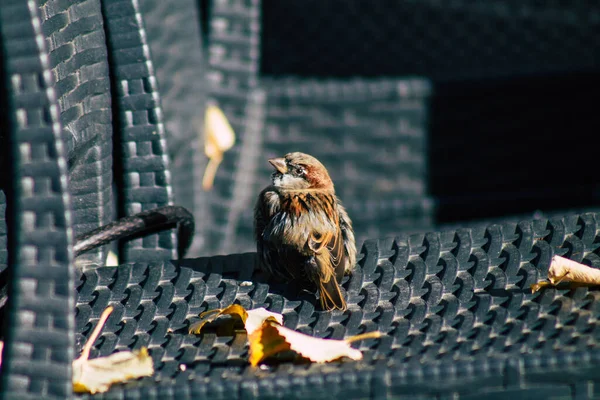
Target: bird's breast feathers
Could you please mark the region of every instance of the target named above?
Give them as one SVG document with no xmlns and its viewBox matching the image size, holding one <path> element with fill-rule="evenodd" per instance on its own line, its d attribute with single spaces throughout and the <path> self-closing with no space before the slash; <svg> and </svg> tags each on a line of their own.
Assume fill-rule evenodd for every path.
<svg viewBox="0 0 600 400">
<path fill-rule="evenodd" d="M 313 192 L 296 193 L 292 191 L 283 193 L 279 193 L 275 191 L 265 192 L 267 218 L 269 222 L 265 231 L 269 237 L 264 238 L 274 243 L 278 242 L 282 244 L 304 247 L 311 235 L 322 235 L 335 234 L 339 229 L 338 223 L 339 217 L 336 206 L 336 200 L 334 195 L 329 193 Z"/>
</svg>

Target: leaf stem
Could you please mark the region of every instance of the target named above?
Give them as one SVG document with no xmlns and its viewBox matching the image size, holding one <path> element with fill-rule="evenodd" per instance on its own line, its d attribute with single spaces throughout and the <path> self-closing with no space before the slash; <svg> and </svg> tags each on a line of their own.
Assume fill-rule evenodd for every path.
<svg viewBox="0 0 600 400">
<path fill-rule="evenodd" d="M 93 345 L 96 340 L 101 332 L 108 318 L 114 309 L 112 306 L 108 306 L 102 313 L 98 322 L 92 333 L 88 339 L 88 340 L 84 346 L 79 360 L 88 360 L 90 352 Z"/>
<path fill-rule="evenodd" d="M 374 332 L 369 332 L 353 336 L 346 339 L 344 340 L 348 343 L 350 343 L 363 340 L 370 339 L 380 338 L 383 334 L 379 331 L 372 331 Z"/>
</svg>

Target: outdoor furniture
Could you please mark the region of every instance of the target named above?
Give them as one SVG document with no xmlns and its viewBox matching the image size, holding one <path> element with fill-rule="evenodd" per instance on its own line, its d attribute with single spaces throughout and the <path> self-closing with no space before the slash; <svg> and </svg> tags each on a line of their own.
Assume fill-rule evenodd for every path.
<svg viewBox="0 0 600 400">
<path fill-rule="evenodd" d="M 547 288 L 531 294 L 530 285 L 546 277 L 551 258 L 557 254 L 600 269 L 600 214 L 593 210 L 569 211 L 548 217 L 508 217 L 488 222 L 464 222 L 447 229 L 435 223 L 437 201 L 428 187 L 428 152 L 429 100 L 435 88 L 427 77 L 410 76 L 390 77 L 285 78 L 260 74 L 261 11 L 271 0 L 214 0 L 206 10 L 190 0 L 161 3 L 149 0 L 0 1 L 1 67 L 0 103 L 4 112 L 0 127 L 0 273 L 0 315 L 4 323 L 0 397 L 8 399 L 125 398 L 145 399 L 356 398 L 462 399 L 479 398 L 594 398 L 598 395 L 600 297 L 596 288 Z M 257 273 L 251 227 L 254 198 L 269 179 L 268 157 L 285 153 L 287 149 L 311 152 L 329 166 L 339 194 L 356 224 L 359 258 L 353 275 L 343 279 L 349 310 L 323 313 L 313 295 L 296 295 L 291 287 L 264 281 Z M 363 361 L 322 364 L 284 364 L 255 370 L 247 364 L 247 335 L 188 334 L 188 328 L 203 311 L 225 307 L 236 302 L 247 308 L 264 307 L 283 314 L 285 326 L 318 337 L 339 339 L 370 331 L 382 331 L 383 338 L 359 341 Z M 185 259 L 177 258 L 182 239 L 173 228 L 118 243 L 120 267 L 105 266 L 109 244 L 74 258 L 75 237 L 121 217 L 173 204 L 186 206 L 195 215 L 195 239 Z M 119 350 L 148 347 L 157 372 L 151 377 L 136 380 L 93 396 L 72 394 L 72 364 L 108 304 L 115 308 L 95 345 L 91 357 L 105 356 Z M 239 136 L 235 147 L 225 155 L 212 191 L 202 191 L 200 184 L 206 161 L 202 142 L 203 110 L 211 101 L 220 105 Z"/>
</svg>

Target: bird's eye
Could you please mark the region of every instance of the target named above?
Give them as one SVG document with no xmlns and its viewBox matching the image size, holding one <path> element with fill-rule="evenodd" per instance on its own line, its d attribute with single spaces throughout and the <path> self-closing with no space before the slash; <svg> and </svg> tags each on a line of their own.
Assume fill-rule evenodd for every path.
<svg viewBox="0 0 600 400">
<path fill-rule="evenodd" d="M 299 166 L 300 167 L 296 167 L 295 170 L 296 175 L 301 176 L 305 175 L 306 171 L 304 168 Z"/>
</svg>

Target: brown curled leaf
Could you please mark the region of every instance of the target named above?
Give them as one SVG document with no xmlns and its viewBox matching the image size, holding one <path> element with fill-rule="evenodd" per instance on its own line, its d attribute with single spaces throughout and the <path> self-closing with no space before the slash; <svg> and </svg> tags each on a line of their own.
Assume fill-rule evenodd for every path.
<svg viewBox="0 0 600 400">
<path fill-rule="evenodd" d="M 90 350 L 100 333 L 108 317 L 113 310 L 112 306 L 104 310 L 104 311 L 93 332 L 83 348 L 81 356 L 73 362 L 73 391 L 79 393 L 101 393 L 107 391 L 112 384 L 125 382 L 132 379 L 136 379 L 145 376 L 151 376 L 154 372 L 152 359 L 149 355 L 147 349 L 143 348 L 138 351 L 123 351 L 111 354 L 111 356 L 89 359 Z"/>
<path fill-rule="evenodd" d="M 250 310 L 246 310 L 240 305 L 234 304 L 222 309 L 211 310 L 200 314 L 201 320 L 191 325 L 188 330 L 190 334 L 200 334 L 204 326 L 209 323 L 213 322 L 223 315 L 229 315 L 241 322 L 249 335 L 261 326 L 264 321 L 273 321 L 281 324 L 283 321 L 283 316 L 280 314 L 271 312 L 263 308 L 259 308 Z"/>
<path fill-rule="evenodd" d="M 554 286 L 551 282 L 547 281 L 540 281 L 530 286 L 532 293 L 534 293 L 544 288 Z"/>
<path fill-rule="evenodd" d="M 549 281 L 541 281 L 531 285 L 532 292 L 536 292 L 542 288 L 550 286 L 554 286 L 562 282 L 569 282 L 573 287 L 582 286 L 591 286 L 600 285 L 600 270 L 560 256 L 555 255 L 552 259 L 548 273 L 548 277 Z"/>
<path fill-rule="evenodd" d="M 352 348 L 350 344 L 355 341 L 381 337 L 381 332 L 372 332 L 359 335 L 343 340 L 338 340 L 317 338 L 295 331 L 273 322 L 269 321 L 265 321 L 259 329 L 249 336 L 250 348 L 249 352 L 250 356 L 249 360 L 251 365 L 256 366 L 265 360 L 273 356 L 290 350 L 296 353 L 300 356 L 316 363 L 322 363 L 334 361 L 346 357 L 354 360 L 358 360 L 362 359 L 362 351 Z"/>
<path fill-rule="evenodd" d="M 73 390 L 77 393 L 99 393 L 107 391 L 112 384 L 125 382 L 132 379 L 136 379 L 145 376 L 150 376 L 154 373 L 152 360 L 146 348 L 142 348 L 137 351 L 122 351 L 114 353 L 109 356 L 88 360 L 76 366 L 74 362 L 74 377 L 76 367 L 78 377 L 73 383 Z"/>
</svg>

